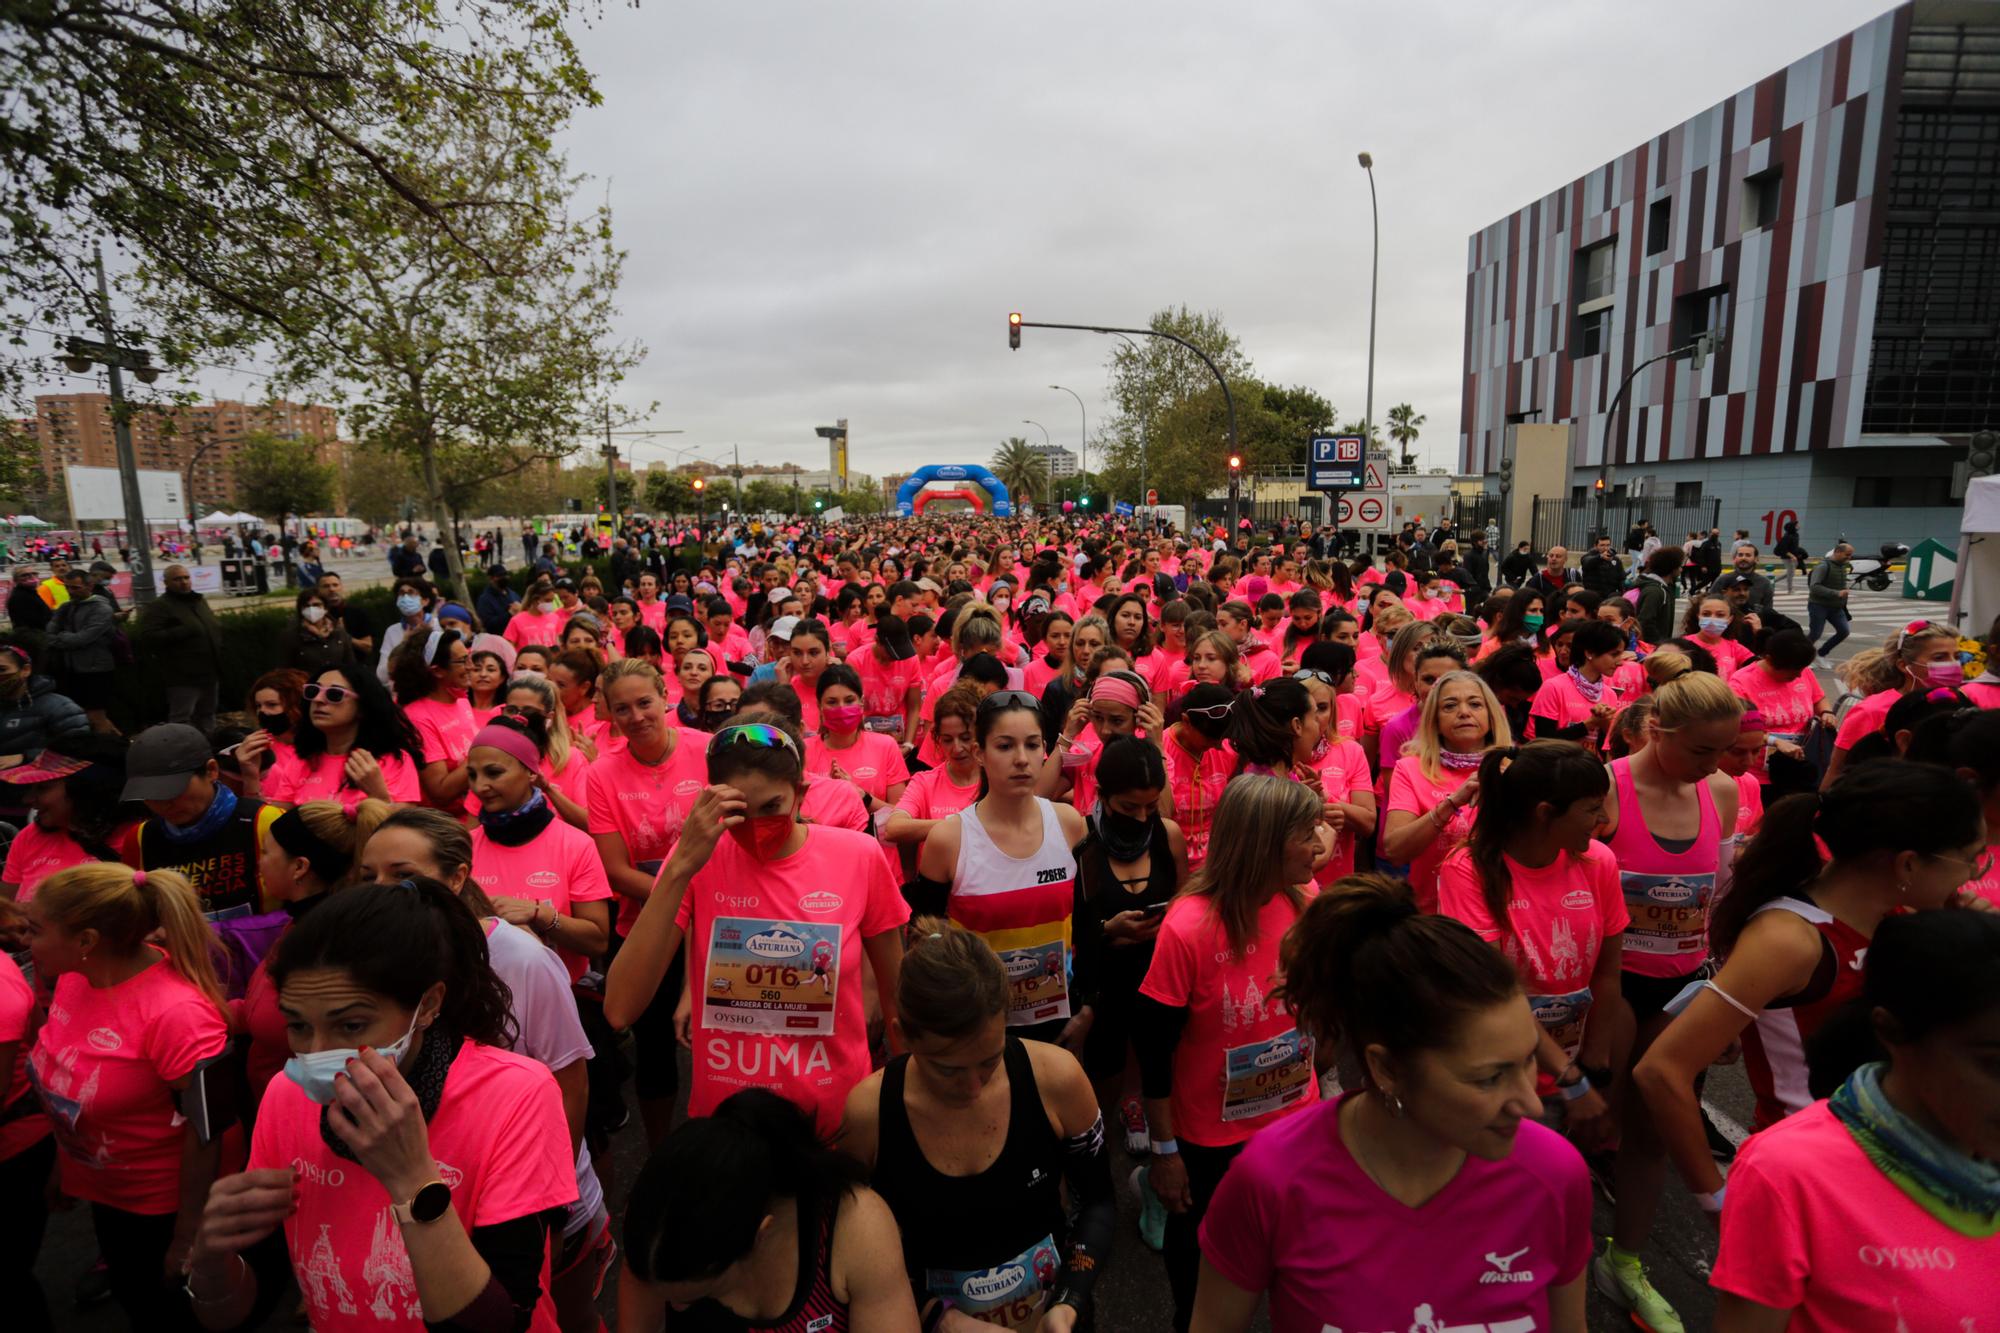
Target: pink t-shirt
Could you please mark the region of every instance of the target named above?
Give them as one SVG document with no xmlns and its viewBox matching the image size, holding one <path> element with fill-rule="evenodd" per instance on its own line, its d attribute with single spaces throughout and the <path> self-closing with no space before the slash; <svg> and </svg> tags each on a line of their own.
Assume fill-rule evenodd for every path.
<svg viewBox="0 0 2000 1333">
<path fill-rule="evenodd" d="M 1387 814 L 1399 810 L 1411 812 L 1421 818 L 1429 818 L 1428 813 L 1477 773 L 1476 769 L 1458 770 L 1439 764 L 1440 777 L 1434 781 L 1423 773 L 1420 756 L 1410 755 L 1397 760 L 1391 777 L 1388 801 L 1383 814 L 1383 829 L 1387 828 Z M 1455 813 L 1447 825 L 1411 863 L 1408 878 L 1421 911 L 1436 912 L 1438 902 L 1438 869 L 1447 854 L 1463 841 L 1469 833 L 1476 814 L 1476 803 L 1469 803 Z"/>
<path fill-rule="evenodd" d="M 535 839 L 518 846 L 506 846 L 491 840 L 483 827 L 475 825 L 471 833 L 473 853 L 470 878 L 490 897 L 509 897 L 549 901 L 559 914 L 572 915 L 573 904 L 612 900 L 613 894 L 595 844 L 589 834 L 556 817 Z M 556 948 L 573 980 L 584 975 L 586 958 L 567 949 Z"/>
<path fill-rule="evenodd" d="M 1887 713 L 1902 696 L 1901 692 L 1891 689 L 1865 697 L 1851 706 L 1841 720 L 1835 740 L 1835 749 L 1849 750 L 1864 737 L 1882 730 L 1886 723 Z"/>
<path fill-rule="evenodd" d="M 311 1327 L 319 1333 L 423 1333 L 425 1325 L 402 1229 L 390 1211 L 393 1201 L 377 1179 L 357 1163 L 335 1155 L 321 1138 L 321 1109 L 287 1078 L 274 1078 L 260 1106 L 246 1168 L 291 1168 L 295 1178 L 295 1209 L 284 1223 L 285 1238 Z M 447 1074 L 438 1110 L 426 1126 L 429 1150 L 466 1232 L 570 1205 L 579 1196 L 558 1084 L 545 1066 L 523 1055 L 467 1041 Z M 539 1300 L 528 1327 L 536 1333 L 557 1333 L 545 1258 Z"/>
<path fill-rule="evenodd" d="M 1260 640 L 1253 639 L 1243 645 L 1241 663 L 1248 668 L 1251 684 L 1261 684 L 1278 676 L 1282 670 L 1282 660 L 1278 652 Z"/>
<path fill-rule="evenodd" d="M 1529 1333 L 1550 1328 L 1548 1292 L 1576 1280 L 1591 1256 L 1591 1189 L 1583 1159 L 1563 1137 L 1531 1120 L 1521 1122 L 1511 1154 L 1495 1162 L 1469 1155 L 1448 1185 L 1418 1208 L 1411 1208 L 1389 1196 L 1369 1178 L 1343 1143 L 1338 1126 L 1341 1100 L 1325 1102 L 1256 1136 L 1229 1167 L 1199 1229 L 1202 1254 L 1225 1278 L 1247 1291 L 1268 1293 L 1272 1333 L 1320 1333 L 1337 1328 L 1359 1333 Z"/>
<path fill-rule="evenodd" d="M 2000 1312 L 2000 1236 L 1969 1238 L 1936 1219 L 1878 1169 L 1822 1100 L 1755 1134 L 1742 1145 L 1731 1172 L 1711 1286 L 1771 1308 L 1794 1311 L 1787 1327 L 1797 1333 L 1850 1333 L 1862 1329 L 1959 1330 L 1977 1328 Z"/>
<path fill-rule="evenodd" d="M 425 764 L 443 762 L 449 770 L 463 767 L 476 730 L 470 707 L 462 697 L 445 702 L 425 697 L 403 705 L 402 710 L 419 736 Z"/>
<path fill-rule="evenodd" d="M 705 1116 L 732 1093 L 749 1086 L 770 1087 L 816 1115 L 820 1132 L 831 1136 L 840 1126 L 846 1095 L 870 1070 L 863 997 L 864 941 L 907 923 L 911 913 L 874 839 L 847 830 L 808 825 L 805 846 L 778 861 L 758 861 L 728 834 L 689 885 L 676 922 L 686 934 L 688 984 L 696 1006 L 689 1115 Z"/>
<path fill-rule="evenodd" d="M 13 1106 L 32 1092 L 28 1072 L 29 1047 L 25 1043 L 30 1032 L 35 1000 L 32 988 L 12 957 L 0 953 L 0 1043 L 17 1043 L 12 1069 L 0 1072 L 0 1083 L 4 1083 L 4 1091 L 0 1091 L 0 1105 Z M 50 1131 L 50 1121 L 47 1115 L 31 1113 L 20 1115 L 0 1126 L 0 1163 L 9 1160 L 37 1142 Z"/>
<path fill-rule="evenodd" d="M 1812 669 L 1802 671 L 1795 680 L 1786 683 L 1776 680 L 1761 662 L 1738 670 L 1729 679 L 1729 688 L 1762 714 L 1767 731 L 1773 738 L 1798 743 L 1809 728 L 1824 692 Z"/>
<path fill-rule="evenodd" d="M 589 820 L 587 830 L 593 836 L 612 833 L 621 835 L 631 865 L 664 859 L 671 851 L 697 795 L 708 782 L 705 755 L 706 742 L 703 734 L 682 730 L 671 753 L 660 765 L 645 765 L 625 750 L 602 754 L 590 769 L 587 783 Z M 616 930 L 620 937 L 628 933 L 643 904 L 620 894 Z"/>
<path fill-rule="evenodd" d="M 559 643 L 566 616 L 560 610 L 546 615 L 524 609 L 510 618 L 502 636 L 519 649 L 532 645 L 552 647 Z"/>
<path fill-rule="evenodd" d="M 902 740 L 912 739 L 901 736 L 908 691 L 921 683 L 919 664 L 914 658 L 884 663 L 871 648 L 853 653 L 847 661 L 861 679 L 865 728 Z"/>
<path fill-rule="evenodd" d="M 1706 636 L 1697 634 L 1692 640 L 1709 651 L 1716 658 L 1718 676 L 1727 683 L 1741 666 L 1752 659 L 1754 655 L 1750 649 L 1735 639 L 1721 638 L 1711 641 Z"/>
<path fill-rule="evenodd" d="M 1466 847 L 1447 855 L 1439 870 L 1439 912 L 1465 923 L 1485 940 L 1502 944 L 1502 952 L 1517 969 L 1537 1020 L 1573 1058 L 1580 1045 L 1593 1000 L 1591 980 L 1606 940 L 1622 934 L 1629 922 L 1615 858 L 1604 844 L 1594 841 L 1580 858 L 1563 852 L 1548 867 L 1530 868 L 1503 856 L 1511 883 L 1506 930 L 1494 920 L 1487 908 L 1483 880 Z M 1552 1077 L 1542 1074 L 1545 1086 L 1553 1085 Z"/>
<path fill-rule="evenodd" d="M 945 766 L 941 765 L 915 774 L 905 788 L 897 804 L 897 809 L 921 820 L 940 820 L 960 812 L 975 802 L 979 791 L 979 779 L 976 774 L 971 783 L 962 787 L 953 783 Z"/>
<path fill-rule="evenodd" d="M 311 760 L 294 755 L 289 762 L 282 758 L 263 776 L 262 790 L 265 801 L 295 805 L 321 799 L 337 799 L 341 791 L 349 787 L 344 775 L 346 756 L 323 753 Z M 393 803 L 418 804 L 422 798 L 417 769 L 406 756 L 399 754 L 375 755 Z"/>
<path fill-rule="evenodd" d="M 1139 993 L 1162 1004 L 1187 1010 L 1187 1020 L 1174 1051 L 1172 1105 L 1176 1136 L 1211 1149 L 1242 1143 L 1260 1130 L 1312 1104 L 1318 1098 L 1318 1081 L 1312 1066 L 1313 1043 L 1272 993 L 1282 982 L 1278 956 L 1281 938 L 1299 915 L 1289 895 L 1280 892 L 1259 909 L 1256 936 L 1241 956 L 1234 952 L 1208 898 L 1179 897 L 1169 905 L 1156 939 L 1153 957 Z"/>
<path fill-rule="evenodd" d="M 1040 698 L 1050 683 L 1062 675 L 1066 665 L 1060 662 L 1052 667 L 1044 655 L 1038 654 L 1031 659 L 1024 672 L 1024 689 Z"/>
<path fill-rule="evenodd" d="M 1361 746 L 1353 740 L 1339 739 L 1330 744 L 1313 765 L 1319 774 L 1322 794 L 1328 800 L 1352 803 L 1357 794 L 1372 791 L 1372 779 L 1366 756 Z M 1337 835 L 1333 858 L 1315 874 L 1315 880 L 1322 887 L 1354 871 L 1357 829 L 1350 824 Z"/>
<path fill-rule="evenodd" d="M 32 901 L 39 884 L 51 874 L 71 866 L 88 863 L 95 859 L 66 832 L 49 833 L 32 820 L 21 829 L 9 847 L 0 879 L 17 886 L 16 901 L 22 904 Z"/>
<path fill-rule="evenodd" d="M 1964 887 L 2000 908 L 2000 843 L 1989 845 L 1988 854 L 1993 860 L 1994 869 L 1990 870 L 1985 876 L 1967 882 Z"/>
<path fill-rule="evenodd" d="M 1181 746 L 1170 734 L 1161 747 L 1173 803 L 1173 816 L 1183 832 L 1190 871 L 1205 862 L 1214 811 L 1235 769 L 1235 753 L 1226 743 L 1213 746 L 1197 755 Z"/>
<path fill-rule="evenodd" d="M 125 983 L 95 988 L 78 972 L 58 977 L 52 1002 L 30 1059 L 30 1072 L 57 1133 L 63 1190 L 71 1197 L 145 1215 L 178 1213 L 183 1134 L 169 1085 L 189 1075 L 200 1061 L 220 1055 L 228 1039 L 224 1013 L 170 966 L 164 956 Z"/>
<path fill-rule="evenodd" d="M 1566 670 L 1548 677 L 1538 691 L 1530 706 L 1529 739 L 1537 738 L 1537 717 L 1555 718 L 1558 727 L 1569 727 L 1589 720 L 1596 705 L 1586 697 Z M 1603 688 L 1598 703 L 1611 707 L 1615 711 L 1623 705 L 1615 686 L 1608 678 L 1600 682 Z"/>
<path fill-rule="evenodd" d="M 878 800 L 886 800 L 889 787 L 910 780 L 910 775 L 899 743 L 889 736 L 864 730 L 856 735 L 854 747 L 842 750 L 834 750 L 820 737 L 809 738 L 805 748 L 806 770 L 811 773 L 829 775 L 836 761 L 843 773 Z"/>
</svg>

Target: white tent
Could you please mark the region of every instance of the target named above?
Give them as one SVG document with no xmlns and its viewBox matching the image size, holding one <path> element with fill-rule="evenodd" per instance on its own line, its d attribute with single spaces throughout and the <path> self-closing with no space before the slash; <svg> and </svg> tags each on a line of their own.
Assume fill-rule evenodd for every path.
<svg viewBox="0 0 2000 1333">
<path fill-rule="evenodd" d="M 202 517 L 198 520 L 200 525 L 209 526 L 219 526 L 231 524 L 236 521 L 235 516 L 224 510 L 217 510 Z"/>
<path fill-rule="evenodd" d="M 1976 638 L 1984 635 L 2000 612 L 2000 475 L 1972 478 L 1967 487 L 1962 518 L 1958 565 L 1953 590 L 1952 618 L 1962 633 Z"/>
<path fill-rule="evenodd" d="M 12 526 L 19 528 L 47 528 L 53 525 L 31 514 L 8 516 L 7 522 Z"/>
</svg>

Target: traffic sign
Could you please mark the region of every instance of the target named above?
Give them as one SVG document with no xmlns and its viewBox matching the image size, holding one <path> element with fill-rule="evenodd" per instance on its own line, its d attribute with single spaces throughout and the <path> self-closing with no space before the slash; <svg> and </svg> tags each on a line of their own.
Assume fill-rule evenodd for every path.
<svg viewBox="0 0 2000 1333">
<path fill-rule="evenodd" d="M 1134 512 L 1133 507 L 1129 502 L 1119 501 L 1114 503 L 1114 512 L 1120 516 L 1130 516 Z"/>
<path fill-rule="evenodd" d="M 1363 481 L 1361 485 L 1365 491 L 1387 493 L 1387 480 L 1384 457 L 1379 456 L 1368 458 Z"/>
<path fill-rule="evenodd" d="M 1149 506 L 1158 506 L 1158 490 L 1150 487 L 1146 492 L 1146 504 Z"/>
<path fill-rule="evenodd" d="M 1384 498 L 1364 493 L 1359 495 L 1341 495 L 1335 503 L 1335 523 L 1338 528 L 1357 531 L 1386 531 L 1387 504 Z"/>
<path fill-rule="evenodd" d="M 1365 454 L 1364 440 L 1358 436 L 1315 437 L 1311 442 L 1307 485 L 1309 489 L 1325 491 L 1351 489 L 1362 486 Z"/>
</svg>

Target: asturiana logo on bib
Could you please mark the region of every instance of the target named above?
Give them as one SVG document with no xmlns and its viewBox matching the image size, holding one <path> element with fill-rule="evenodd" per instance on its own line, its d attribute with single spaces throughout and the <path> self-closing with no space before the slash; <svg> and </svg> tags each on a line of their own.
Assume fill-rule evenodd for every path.
<svg viewBox="0 0 2000 1333">
<path fill-rule="evenodd" d="M 1040 963 L 1034 955 L 1025 953 L 1017 953 L 1008 956 L 1004 959 L 1006 971 L 1010 979 L 1019 980 L 1039 974 L 1041 970 Z"/>
<path fill-rule="evenodd" d="M 752 935 L 744 943 L 744 950 L 761 958 L 774 959 L 796 958 L 804 952 L 804 942 L 799 936 L 780 927 L 775 928 Z"/>
<path fill-rule="evenodd" d="M 1254 1062 L 1259 1067 L 1271 1067 L 1291 1061 L 1296 1053 L 1296 1046 L 1290 1041 L 1280 1041 L 1256 1056 Z"/>
<path fill-rule="evenodd" d="M 971 1299 L 983 1301 L 1002 1298 L 1019 1287 L 1026 1280 L 1026 1270 L 1021 1264 L 1008 1264 L 989 1273 L 966 1278 L 963 1287 L 964 1294 Z"/>
</svg>

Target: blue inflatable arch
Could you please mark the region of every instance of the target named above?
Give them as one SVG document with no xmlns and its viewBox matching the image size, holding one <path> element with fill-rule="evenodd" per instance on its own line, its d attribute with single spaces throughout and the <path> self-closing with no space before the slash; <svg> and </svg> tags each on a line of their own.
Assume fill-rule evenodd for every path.
<svg viewBox="0 0 2000 1333">
<path fill-rule="evenodd" d="M 977 465 L 927 465 L 916 470 L 899 488 L 897 496 L 897 511 L 900 516 L 911 516 L 916 512 L 918 495 L 930 481 L 971 481 L 983 487 L 992 497 L 992 513 L 994 517 L 1009 518 L 1013 516 L 1010 494 L 1006 485 L 984 467 Z"/>
</svg>

